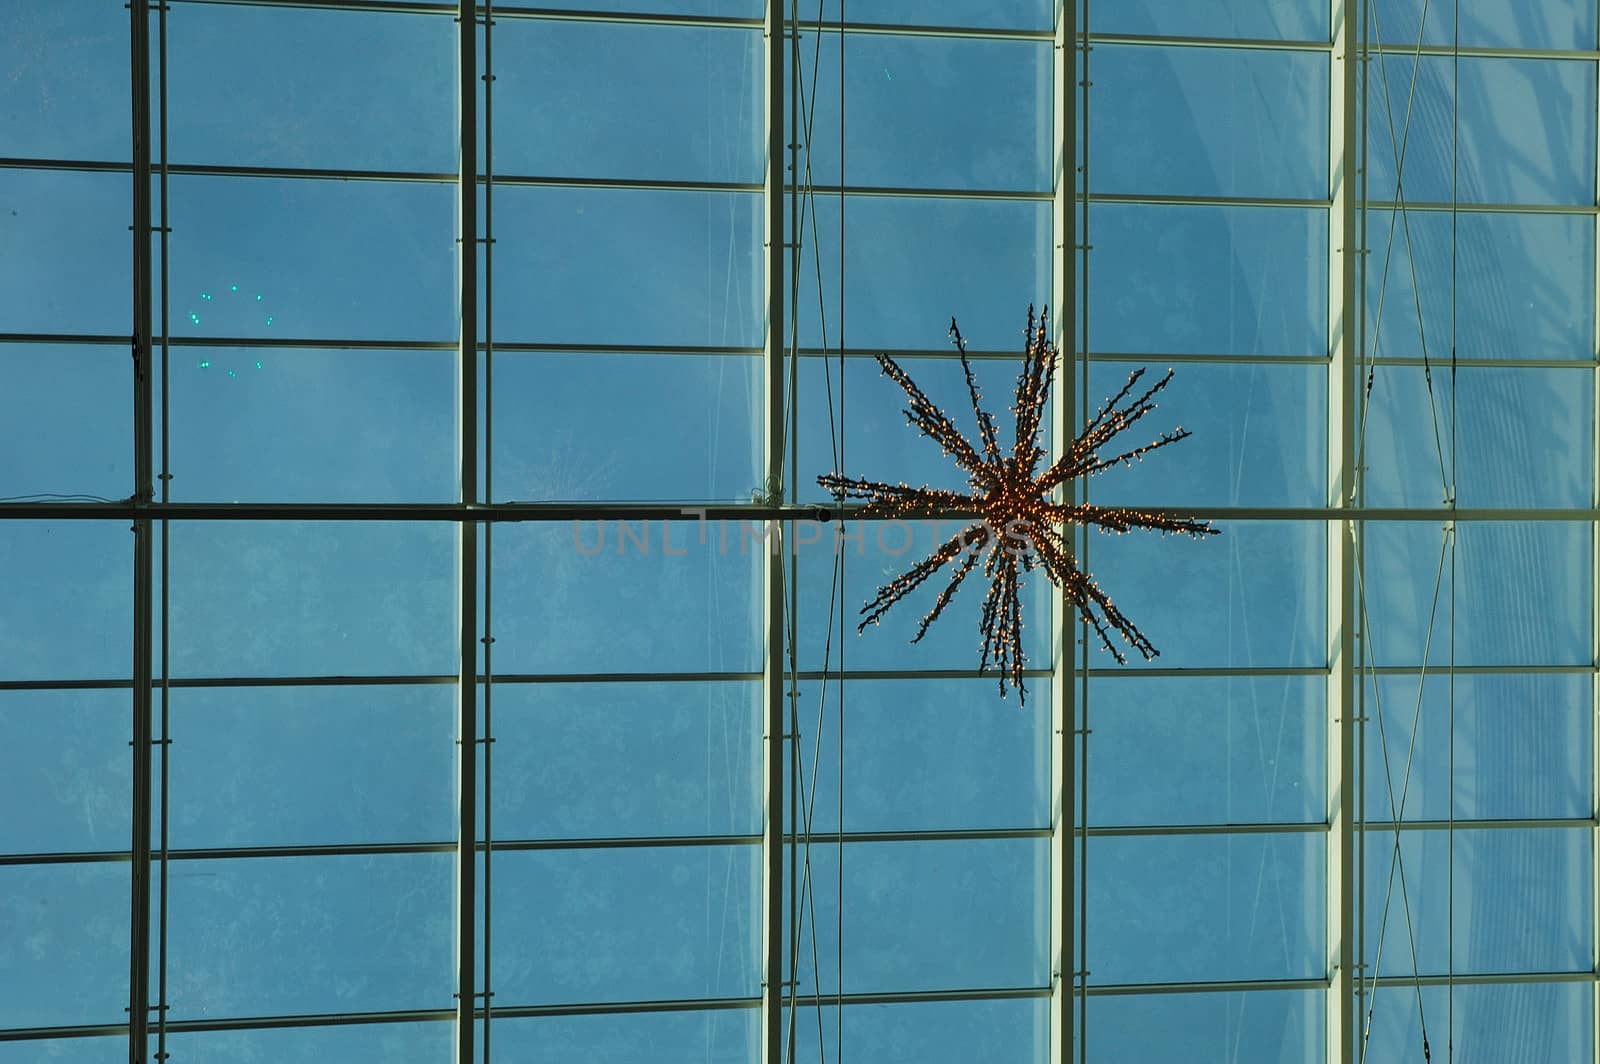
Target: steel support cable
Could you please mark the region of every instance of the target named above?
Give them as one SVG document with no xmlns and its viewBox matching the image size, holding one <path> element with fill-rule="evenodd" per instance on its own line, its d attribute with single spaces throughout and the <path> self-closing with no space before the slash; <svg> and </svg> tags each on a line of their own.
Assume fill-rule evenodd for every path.
<svg viewBox="0 0 1600 1064">
<path fill-rule="evenodd" d="M 1375 7 L 1371 7 L 1373 29 L 1379 51 L 1378 59 L 1390 145 L 1396 161 L 1394 203 L 1390 216 L 1379 289 L 1379 302 L 1373 328 L 1374 348 L 1381 347 L 1382 339 L 1381 327 L 1386 303 L 1388 275 L 1391 264 L 1397 215 L 1402 224 L 1425 375 L 1436 444 L 1440 454 L 1441 475 L 1444 479 L 1443 461 L 1424 325 L 1416 273 L 1415 258 L 1409 225 L 1409 213 L 1403 191 L 1404 168 L 1420 64 L 1421 46 L 1429 2 L 1424 0 L 1416 44 L 1412 56 L 1413 67 L 1409 84 L 1407 105 L 1399 139 L 1395 136 L 1392 102 L 1386 65 L 1383 60 L 1381 23 Z M 1365 467 L 1366 431 L 1378 355 L 1375 351 L 1369 366 L 1359 420 L 1355 477 L 1360 481 Z"/>
<path fill-rule="evenodd" d="M 845 563 L 842 549 L 835 556 L 838 619 L 841 638 L 839 650 L 839 676 L 836 684 L 838 727 L 837 768 L 837 814 L 840 837 L 836 866 L 836 1034 L 835 1060 L 842 1064 L 844 959 L 843 944 L 845 799 L 844 795 L 845 761 L 844 673 L 845 661 Z M 845 43 L 845 0 L 839 0 L 839 200 L 838 269 L 839 299 L 837 332 L 838 344 L 839 401 L 836 451 L 840 469 L 844 469 L 845 447 L 845 295 L 846 291 L 845 228 L 846 217 L 845 128 L 846 120 Z M 835 427 L 830 408 L 830 436 Z"/>
<path fill-rule="evenodd" d="M 1379 927 L 1377 951 L 1368 984 L 1367 1012 L 1363 1025 L 1360 1060 L 1365 1061 L 1370 1035 L 1388 919 L 1397 869 L 1401 890 L 1403 911 L 1412 963 L 1414 985 L 1425 1059 L 1430 1054 L 1413 927 L 1409 903 L 1409 894 L 1400 839 L 1418 728 L 1426 672 L 1448 544 L 1442 543 L 1423 654 L 1424 671 L 1419 678 L 1417 702 L 1413 716 L 1400 800 L 1395 802 L 1391 761 L 1389 754 L 1380 689 L 1375 675 L 1373 679 L 1373 696 L 1394 840 Z M 1370 646 L 1372 627 L 1367 610 L 1363 560 L 1358 560 L 1357 573 L 1362 628 Z"/>
</svg>

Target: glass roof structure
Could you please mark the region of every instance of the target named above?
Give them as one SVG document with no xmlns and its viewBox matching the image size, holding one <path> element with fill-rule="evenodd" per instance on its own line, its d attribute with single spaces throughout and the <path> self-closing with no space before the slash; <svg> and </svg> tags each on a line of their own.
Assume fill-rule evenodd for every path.
<svg viewBox="0 0 1600 1064">
<path fill-rule="evenodd" d="M 541 6 L 396 0 L 7 0 L 0 8 L 0 1055 L 0 1063 L 50 1061 L 1140 1062 L 1595 1061 L 1599 1020 L 1597 446 L 1600 24 L 1580 0 L 682 0 L 566 0 Z M 1057 366 L 1044 439 L 1058 454 L 1138 367 L 1176 375 L 1135 435 L 1191 429 L 1180 444 L 1063 487 L 1059 498 L 1191 513 L 1221 530 L 1206 539 L 1070 530 L 1075 556 L 1162 652 L 1121 666 L 1041 571 L 1024 585 L 1025 702 L 980 668 L 977 576 L 915 644 L 944 574 L 858 636 L 856 611 L 960 524 L 866 520 L 817 485 L 824 472 L 961 489 L 957 466 L 904 422 L 905 397 L 873 358 L 890 353 L 969 436 L 977 430 L 947 327 L 955 316 L 1004 439 L 1028 306 L 1049 306 Z"/>
</svg>

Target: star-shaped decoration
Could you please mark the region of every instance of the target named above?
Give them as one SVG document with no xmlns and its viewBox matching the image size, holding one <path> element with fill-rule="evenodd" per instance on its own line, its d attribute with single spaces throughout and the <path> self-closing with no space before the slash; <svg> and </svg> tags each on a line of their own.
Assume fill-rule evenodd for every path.
<svg viewBox="0 0 1600 1064">
<path fill-rule="evenodd" d="M 1148 661 L 1159 652 L 1076 562 L 1063 529 L 1072 523 L 1118 533 L 1140 528 L 1198 536 L 1218 533 L 1206 522 L 1128 508 L 1052 501 L 1057 489 L 1072 480 L 1141 459 L 1146 454 L 1191 435 L 1180 428 L 1126 452 L 1103 458 L 1100 449 L 1155 408 L 1154 398 L 1172 378 L 1171 371 L 1136 399 L 1125 402 L 1145 370 L 1135 370 L 1119 393 L 1107 401 L 1060 458 L 1040 471 L 1046 452 L 1040 444 L 1042 421 L 1059 353 L 1047 332 L 1048 307 L 1036 318 L 1030 304 L 1022 369 L 1016 385 L 1016 435 L 1009 456 L 1001 451 L 994 421 L 983 408 L 962 336 L 953 317 L 949 332 L 958 350 L 979 431 L 981 451 L 924 394 L 907 373 L 887 354 L 876 357 L 885 374 L 901 386 L 911 401 L 906 420 L 942 447 L 970 477 L 969 492 L 894 484 L 828 473 L 817 481 L 839 499 L 868 499 L 857 517 L 907 519 L 976 514 L 974 521 L 886 586 L 861 611 L 860 632 L 947 564 L 957 563 L 952 578 L 921 621 L 912 642 L 919 642 L 981 560 L 990 585 L 982 607 L 980 673 L 992 663 L 999 669 L 1002 698 L 1009 682 L 1025 701 L 1022 679 L 1024 664 L 1019 572 L 1041 566 L 1053 583 L 1064 590 L 1120 664 L 1127 660 L 1109 636 L 1112 628 Z"/>
</svg>

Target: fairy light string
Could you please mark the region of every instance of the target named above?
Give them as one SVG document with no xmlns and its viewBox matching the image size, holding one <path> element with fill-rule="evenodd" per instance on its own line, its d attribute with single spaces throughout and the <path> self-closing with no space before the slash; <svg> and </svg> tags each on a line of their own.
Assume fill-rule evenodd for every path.
<svg viewBox="0 0 1600 1064">
<path fill-rule="evenodd" d="M 1048 306 L 1037 316 L 1029 305 L 1022 364 L 1015 391 L 1016 436 L 1008 455 L 1001 447 L 995 423 L 983 407 L 964 341 L 954 318 L 948 333 L 957 348 L 979 433 L 976 446 L 888 354 L 876 356 L 881 369 L 908 395 L 907 422 L 937 443 L 969 475 L 969 492 L 894 484 L 832 472 L 818 477 L 818 483 L 837 497 L 868 501 L 858 517 L 904 520 L 945 516 L 955 510 L 978 518 L 886 585 L 862 609 L 858 632 L 880 621 L 890 608 L 964 553 L 951 579 L 922 619 L 911 642 L 919 642 L 981 560 L 989 586 L 981 611 L 980 672 L 997 667 L 1002 698 L 1009 684 L 1024 703 L 1021 574 L 1039 567 L 1066 592 L 1120 665 L 1128 660 L 1111 637 L 1112 630 L 1148 661 L 1159 654 L 1153 644 L 1078 565 L 1065 530 L 1073 524 L 1119 534 L 1138 528 L 1198 537 L 1219 532 L 1207 522 L 1133 508 L 1052 502 L 1053 490 L 1068 481 L 1141 460 L 1146 454 L 1189 437 L 1181 427 L 1112 457 L 1101 457 L 1101 449 L 1157 408 L 1153 398 L 1172 380 L 1172 370 L 1135 398 L 1129 400 L 1145 371 L 1135 370 L 1121 390 L 1106 402 L 1056 462 L 1039 471 L 1046 453 L 1038 438 L 1060 350 L 1048 337 Z"/>
</svg>

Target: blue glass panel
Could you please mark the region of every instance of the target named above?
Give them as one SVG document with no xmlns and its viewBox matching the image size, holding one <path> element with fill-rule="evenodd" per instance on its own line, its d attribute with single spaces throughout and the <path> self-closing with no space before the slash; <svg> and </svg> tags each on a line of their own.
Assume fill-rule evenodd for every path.
<svg viewBox="0 0 1600 1064">
<path fill-rule="evenodd" d="M 761 34 L 755 30 L 497 18 L 494 36 L 493 165 L 496 174 L 760 183 L 765 155 Z"/>
<path fill-rule="evenodd" d="M 1088 540 L 1087 565 L 1101 588 L 1155 645 L 1161 655 L 1151 663 L 1163 667 L 1321 666 L 1326 660 L 1325 527 L 1320 524 L 1233 522 L 1219 525 L 1222 534 L 1201 539 L 1137 531 L 1125 535 L 1093 534 Z M 1090 667 L 1115 667 L 1114 661 L 1091 632 Z M 1132 667 L 1143 659 L 1118 642 Z"/>
<path fill-rule="evenodd" d="M 1312 209 L 1099 204 L 1091 211 L 1090 345 L 1094 352 L 1257 354 L 1319 355 L 1326 352 L 1326 211 Z"/>
<path fill-rule="evenodd" d="M 131 185 L 128 174 L 14 169 L 0 169 L 0 224 L 8 248 L 30 248 L 30 253 L 0 255 L 0 290 L 7 294 L 0 306 L 0 331 L 127 336 L 132 315 Z"/>
<path fill-rule="evenodd" d="M 1453 1018 L 1452 1042 L 1459 1059 L 1479 1056 L 1508 1064 L 1586 1064 L 1594 1058 L 1594 999 L 1592 983 L 1587 978 L 1572 982 L 1489 985 L 1422 986 L 1420 1013 L 1417 990 L 1408 986 L 1381 987 L 1371 999 L 1371 1033 L 1364 1046 L 1370 1060 L 1400 1060 L 1420 1052 L 1423 1021 L 1436 1059 Z"/>
<path fill-rule="evenodd" d="M 1130 674 L 1091 680 L 1087 714 L 1093 730 L 1089 743 L 1088 808 L 1090 825 L 1173 825 L 1242 823 L 1311 823 L 1324 821 L 1326 776 L 1326 680 L 1319 676 L 1193 678 L 1145 677 Z"/>
<path fill-rule="evenodd" d="M 0 524 L 0 559 L 4 559 L 6 594 L 0 597 L 0 662 L 6 662 L 7 679 L 75 679 L 127 677 L 132 669 L 132 568 L 133 540 L 128 523 L 72 520 L 55 523 L 36 521 L 6 521 Z"/>
<path fill-rule="evenodd" d="M 532 1064 L 568 1064 L 573 1061 L 603 1061 L 607 1064 L 649 1064 L 669 1060 L 692 1060 L 706 1064 L 744 1064 L 760 1058 L 761 1013 L 755 1008 L 717 1010 L 512 1019 L 496 1017 L 492 1021 L 492 1054 L 495 1059 L 509 1059 Z"/>
<path fill-rule="evenodd" d="M 333 1059 L 358 1064 L 448 1064 L 455 1059 L 456 1035 L 454 1024 L 446 1022 L 414 1022 L 185 1033 L 168 1034 L 168 1048 L 174 1060 L 276 1061 L 285 1064 L 316 1064 Z"/>
<path fill-rule="evenodd" d="M 168 992 L 172 1019 L 415 1009 L 450 1009 L 455 981 L 452 906 L 454 856 L 449 853 L 176 861 L 169 872 Z"/>
<path fill-rule="evenodd" d="M 1091 28 L 1098 34 L 1147 34 L 1321 41 L 1329 40 L 1329 7 L 1318 0 L 1272 0 L 1243 4 L 1223 0 L 1098 0 L 1091 5 Z"/>
<path fill-rule="evenodd" d="M 330 350 L 258 348 L 188 347 L 173 349 L 168 375 L 171 490 L 175 501 L 354 502 L 447 502 L 456 499 L 458 478 L 455 397 L 458 373 L 454 352 L 431 350 Z"/>
<path fill-rule="evenodd" d="M 1193 435 L 1135 464 L 1107 469 L 1090 482 L 1090 500 L 1099 504 L 1290 506 L 1320 506 L 1326 498 L 1327 372 L 1324 366 L 1304 364 L 1190 364 L 1178 366 L 1171 382 L 1157 398 L 1159 410 L 1101 450 L 1105 459 L 1152 441 L 1161 433 L 1186 428 Z M 1091 370 L 1088 396 L 1090 417 L 1123 387 L 1137 363 L 1096 363 Z M 1169 367 L 1150 363 L 1133 394 L 1156 383 Z"/>
<path fill-rule="evenodd" d="M 122 1064 L 128 1060 L 128 1037 L 124 1034 L 117 1036 L 29 1040 L 10 1042 L 0 1042 L 0 1064 L 38 1064 L 42 1061 L 52 1064 Z"/>
<path fill-rule="evenodd" d="M 759 346 L 764 316 L 761 198 L 750 193 L 505 186 L 495 191 L 494 285 L 497 293 L 516 293 L 496 300 L 492 324 L 496 342 L 718 346 Z M 641 253 L 640 234 L 648 234 L 648 253 Z"/>
<path fill-rule="evenodd" d="M 199 339 L 272 337 L 362 339 L 455 340 L 458 332 L 455 231 L 456 191 L 450 184 L 174 176 L 170 181 L 172 232 L 171 241 L 170 307 L 173 335 Z M 261 294 L 265 313 L 229 310 L 224 302 L 244 293 Z"/>
<path fill-rule="evenodd" d="M 996 678 L 950 680 L 849 680 L 844 687 L 843 807 L 847 831 L 931 830 L 981 828 L 1050 828 L 1050 777 L 1051 725 L 1048 683 L 1029 680 L 1026 707 L 1018 707 L 1014 692 L 1003 702 L 996 697 Z M 840 818 L 840 686 L 803 680 L 798 686 L 800 772 L 814 832 L 837 831 Z"/>
<path fill-rule="evenodd" d="M 494 487 L 497 498 L 527 501 L 564 500 L 646 501 L 651 500 L 746 501 L 762 486 L 761 458 L 764 367 L 759 356 L 670 354 L 647 355 L 500 353 L 494 364 Z"/>
<path fill-rule="evenodd" d="M 130 150 L 128 109 L 106 106 L 109 100 L 126 99 L 130 82 L 127 18 L 118 0 L 60 0 L 50 3 L 16 4 L 6 12 L 5 32 L 0 33 L 0 71 L 7 73 L 7 107 L 0 114 L 0 143 L 6 144 L 5 154 L 16 157 L 107 160 L 128 159 Z"/>
<path fill-rule="evenodd" d="M 1369 217 L 1369 258 L 1366 285 L 1368 351 L 1370 355 L 1420 357 L 1425 349 L 1434 363 L 1447 363 L 1453 335 L 1459 358 L 1593 359 L 1594 355 L 1594 227 L 1590 218 L 1580 216 L 1461 213 L 1456 217 L 1456 268 L 1451 271 L 1451 215 L 1441 212 L 1408 211 L 1410 237 L 1404 224 L 1396 224 L 1390 237 L 1391 213 L 1372 211 Z M 1454 328 L 1452 324 L 1451 276 L 1456 287 Z M 1420 299 L 1422 314 L 1420 327 L 1415 304 Z"/>
<path fill-rule="evenodd" d="M 453 840 L 456 836 L 455 772 L 457 717 L 454 685 L 178 689 L 170 692 L 171 844 L 180 848 Z"/>
<path fill-rule="evenodd" d="M 797 643 L 800 669 L 931 669 L 977 670 L 980 660 L 979 621 L 990 580 L 984 576 L 982 563 L 976 564 L 939 618 L 919 642 L 912 642 L 924 617 L 953 578 L 961 563 L 953 559 L 897 604 L 881 621 L 856 635 L 862 608 L 887 584 L 974 523 L 931 520 L 849 522 L 841 535 L 838 526 L 803 521 L 796 526 L 798 601 Z M 1049 668 L 1051 662 L 1050 583 L 1039 567 L 1031 573 L 1020 572 L 1024 654 L 1028 668 Z M 1011 702 L 1002 702 L 993 683 L 964 692 L 972 712 L 1007 712 Z M 842 588 L 835 588 L 837 567 L 843 569 Z"/>
<path fill-rule="evenodd" d="M 402 170 L 447 173 L 455 171 L 456 34 L 451 18 L 429 15 L 182 3 L 167 17 L 169 150 L 174 161 L 190 164 Z"/>
<path fill-rule="evenodd" d="M 493 985 L 499 1005 L 635 1001 L 757 996 L 760 983 L 760 848 L 752 845 L 497 852 L 494 863 Z"/>
<path fill-rule="evenodd" d="M 692 15 L 760 20 L 764 11 L 763 0 L 563 0 L 550 6 L 549 10 L 580 12 L 638 12 L 663 13 L 675 16 Z"/>
<path fill-rule="evenodd" d="M 1377 664 L 1414 665 L 1421 663 L 1427 646 L 1429 665 L 1448 664 L 1451 652 L 1452 602 L 1455 661 L 1506 666 L 1591 664 L 1591 529 L 1587 523 L 1475 522 L 1458 524 L 1454 576 L 1440 524 L 1374 523 L 1365 526 L 1364 590 L 1373 658 Z"/>
<path fill-rule="evenodd" d="M 1091 838 L 1085 857 L 1088 881 L 1088 965 L 1092 984 L 1281 978 L 1321 978 L 1325 971 L 1326 839 L 1319 833 Z"/>
<path fill-rule="evenodd" d="M 842 1059 L 925 1064 L 969 1064 L 974 1061 L 1047 1061 L 1050 1027 L 1048 998 L 1001 999 L 903 1003 L 848 1006 L 843 1010 L 843 1040 L 841 1046 L 839 1011 L 825 999 L 820 1006 L 802 997 L 796 1018 L 795 1061 L 810 1064 Z"/>
<path fill-rule="evenodd" d="M 758 683 L 733 681 L 709 683 L 669 682 L 541 684 L 495 684 L 492 702 L 494 733 L 492 794 L 495 838 L 576 838 L 761 833 L 763 709 Z"/>
<path fill-rule="evenodd" d="M 692 519 L 672 522 L 603 520 L 504 526 L 496 532 L 494 555 L 495 665 L 503 673 L 550 673 L 684 671 L 752 671 L 763 661 L 758 593 L 764 542 L 755 536 L 762 526 L 744 522 L 697 522 Z"/>
<path fill-rule="evenodd" d="M 84 690 L 80 691 L 11 691 L 0 693 L 0 734 L 7 738 L 0 746 L 0 808 L 28 811 L 0 820 L 0 853 L 22 853 L 127 850 L 130 837 L 129 795 L 131 786 L 131 693 L 126 690 Z"/>
<path fill-rule="evenodd" d="M 1436 506 L 1449 497 L 1445 484 L 1454 479 L 1457 503 L 1465 506 L 1516 507 L 1585 507 L 1594 493 L 1594 381 L 1591 369 L 1462 367 L 1453 372 L 1442 362 L 1426 375 L 1423 366 L 1378 366 L 1366 410 L 1364 485 L 1368 506 Z M 1457 476 L 1448 477 L 1454 463 Z"/>
<path fill-rule="evenodd" d="M 1326 1059 L 1326 994 L 1319 991 L 1255 991 L 1251 992 L 1092 996 L 1087 1003 L 1086 1034 L 1089 1060 L 1099 1062 L 1132 1061 L 1184 1061 L 1193 1064 L 1234 1064 L 1241 1061 L 1299 1061 L 1308 1064 Z M 1398 1048 L 1390 1059 L 1404 1059 Z"/>
<path fill-rule="evenodd" d="M 276 676 L 391 674 L 450 675 L 457 670 L 456 583 L 457 529 L 454 525 L 359 523 L 229 522 L 174 523 L 171 530 L 170 617 L 170 666 L 175 676 Z"/>
<path fill-rule="evenodd" d="M 1592 50 L 1596 42 L 1596 9 L 1588 0 L 1543 0 L 1535 5 L 1512 0 L 1470 0 L 1460 6 L 1458 23 L 1455 0 L 1379 0 L 1370 6 L 1369 31 L 1375 44 L 1380 40 L 1387 46 L 1414 46 L 1418 38 L 1418 27 L 1424 8 L 1427 12 L 1427 25 L 1422 44 L 1447 46 L 1457 39 L 1463 47 L 1481 47 Z"/>
<path fill-rule="evenodd" d="M 1454 135 L 1455 198 L 1462 203 L 1591 204 L 1594 198 L 1595 112 L 1596 89 L 1593 62 L 1463 57 L 1459 67 L 1459 115 L 1455 106 L 1457 70 L 1450 56 L 1387 55 L 1381 67 L 1374 64 L 1368 91 L 1368 195 L 1376 202 L 1394 198 L 1396 162 L 1403 145 L 1403 197 L 1410 201 L 1451 201 Z"/>
<path fill-rule="evenodd" d="M 1326 55 L 1320 52 L 1282 52 L 1204 48 L 1097 46 L 1093 52 L 1090 178 L 1095 192 L 1323 199 L 1328 189 L 1328 80 Z"/>
<path fill-rule="evenodd" d="M 1018 339 L 1030 301 L 1041 307 L 1049 298 L 1053 262 L 1050 203 L 1040 202 L 929 198 L 848 197 L 844 203 L 845 346 L 870 350 L 946 350 L 949 320 L 956 316 L 972 351 L 1020 351 Z M 840 342 L 840 205 L 837 197 L 817 198 L 814 237 L 809 217 L 805 220 L 800 264 L 797 326 L 800 347 L 837 349 Z M 817 270 L 822 275 L 820 303 Z"/>
<path fill-rule="evenodd" d="M 7 990 L 0 1002 L 0 1028 L 127 1023 L 130 867 L 127 862 L 56 865 L 17 865 L 0 868 L 0 940 L 7 944 L 0 952 L 0 982 Z"/>
<path fill-rule="evenodd" d="M 837 24 L 842 12 L 847 23 L 883 24 L 899 26 L 931 26 L 938 27 L 1012 29 L 1048 31 L 1053 27 L 1053 7 L 1050 0 L 1008 0 L 1004 3 L 994 3 L 990 0 L 875 0 L 871 3 L 842 3 L 838 0 L 807 0 L 799 6 L 802 24 L 821 20 L 825 27 L 830 21 Z"/>
<path fill-rule="evenodd" d="M 90 494 L 110 498 L 130 496 L 133 476 L 130 443 L 132 439 L 132 364 L 127 347 L 0 344 L 0 371 L 9 383 L 0 396 L 0 455 L 7 456 L 0 466 L 0 495 L 11 496 L 33 493 Z"/>
<path fill-rule="evenodd" d="M 903 992 L 931 990 L 1042 987 L 1049 985 L 1048 919 L 1043 915 L 1049 899 L 1050 843 L 1047 839 L 849 843 L 843 861 L 843 988 L 845 993 Z M 800 992 L 835 992 L 839 986 L 840 929 L 839 846 L 814 842 L 809 849 L 812 898 L 800 930 Z M 818 966 L 813 968 L 813 926 Z"/>
<path fill-rule="evenodd" d="M 1443 830 L 1410 830 L 1402 833 L 1400 851 L 1409 910 L 1402 903 L 1401 870 L 1394 860 L 1394 832 L 1368 830 L 1365 839 L 1365 946 L 1370 974 L 1381 949 L 1380 977 L 1445 973 L 1449 961 L 1453 893 L 1454 970 L 1456 974 L 1589 971 L 1594 929 L 1591 832 L 1586 828 Z M 1415 963 L 1408 942 L 1407 918 L 1416 950 Z"/>
<path fill-rule="evenodd" d="M 840 184 L 842 150 L 847 185 L 1050 192 L 1053 183 L 1051 130 L 1053 74 L 1052 47 L 1048 40 L 980 40 L 935 36 L 900 36 L 878 33 L 846 35 L 843 60 L 845 76 L 841 87 L 839 34 L 824 33 L 819 46 L 816 34 L 802 34 L 799 41 L 800 77 L 800 178 L 823 186 Z M 870 19 L 899 22 L 882 4 L 874 4 Z M 843 95 L 843 146 L 840 142 L 841 91 Z M 923 9 L 913 19 L 926 22 L 930 15 Z"/>
<path fill-rule="evenodd" d="M 1368 819 L 1392 820 L 1404 795 L 1404 819 L 1445 820 L 1452 813 L 1457 818 L 1585 818 L 1591 809 L 1593 711 L 1588 675 L 1455 675 L 1428 674 L 1367 679 L 1366 787 Z M 1383 785 L 1386 764 L 1391 787 Z"/>
</svg>

